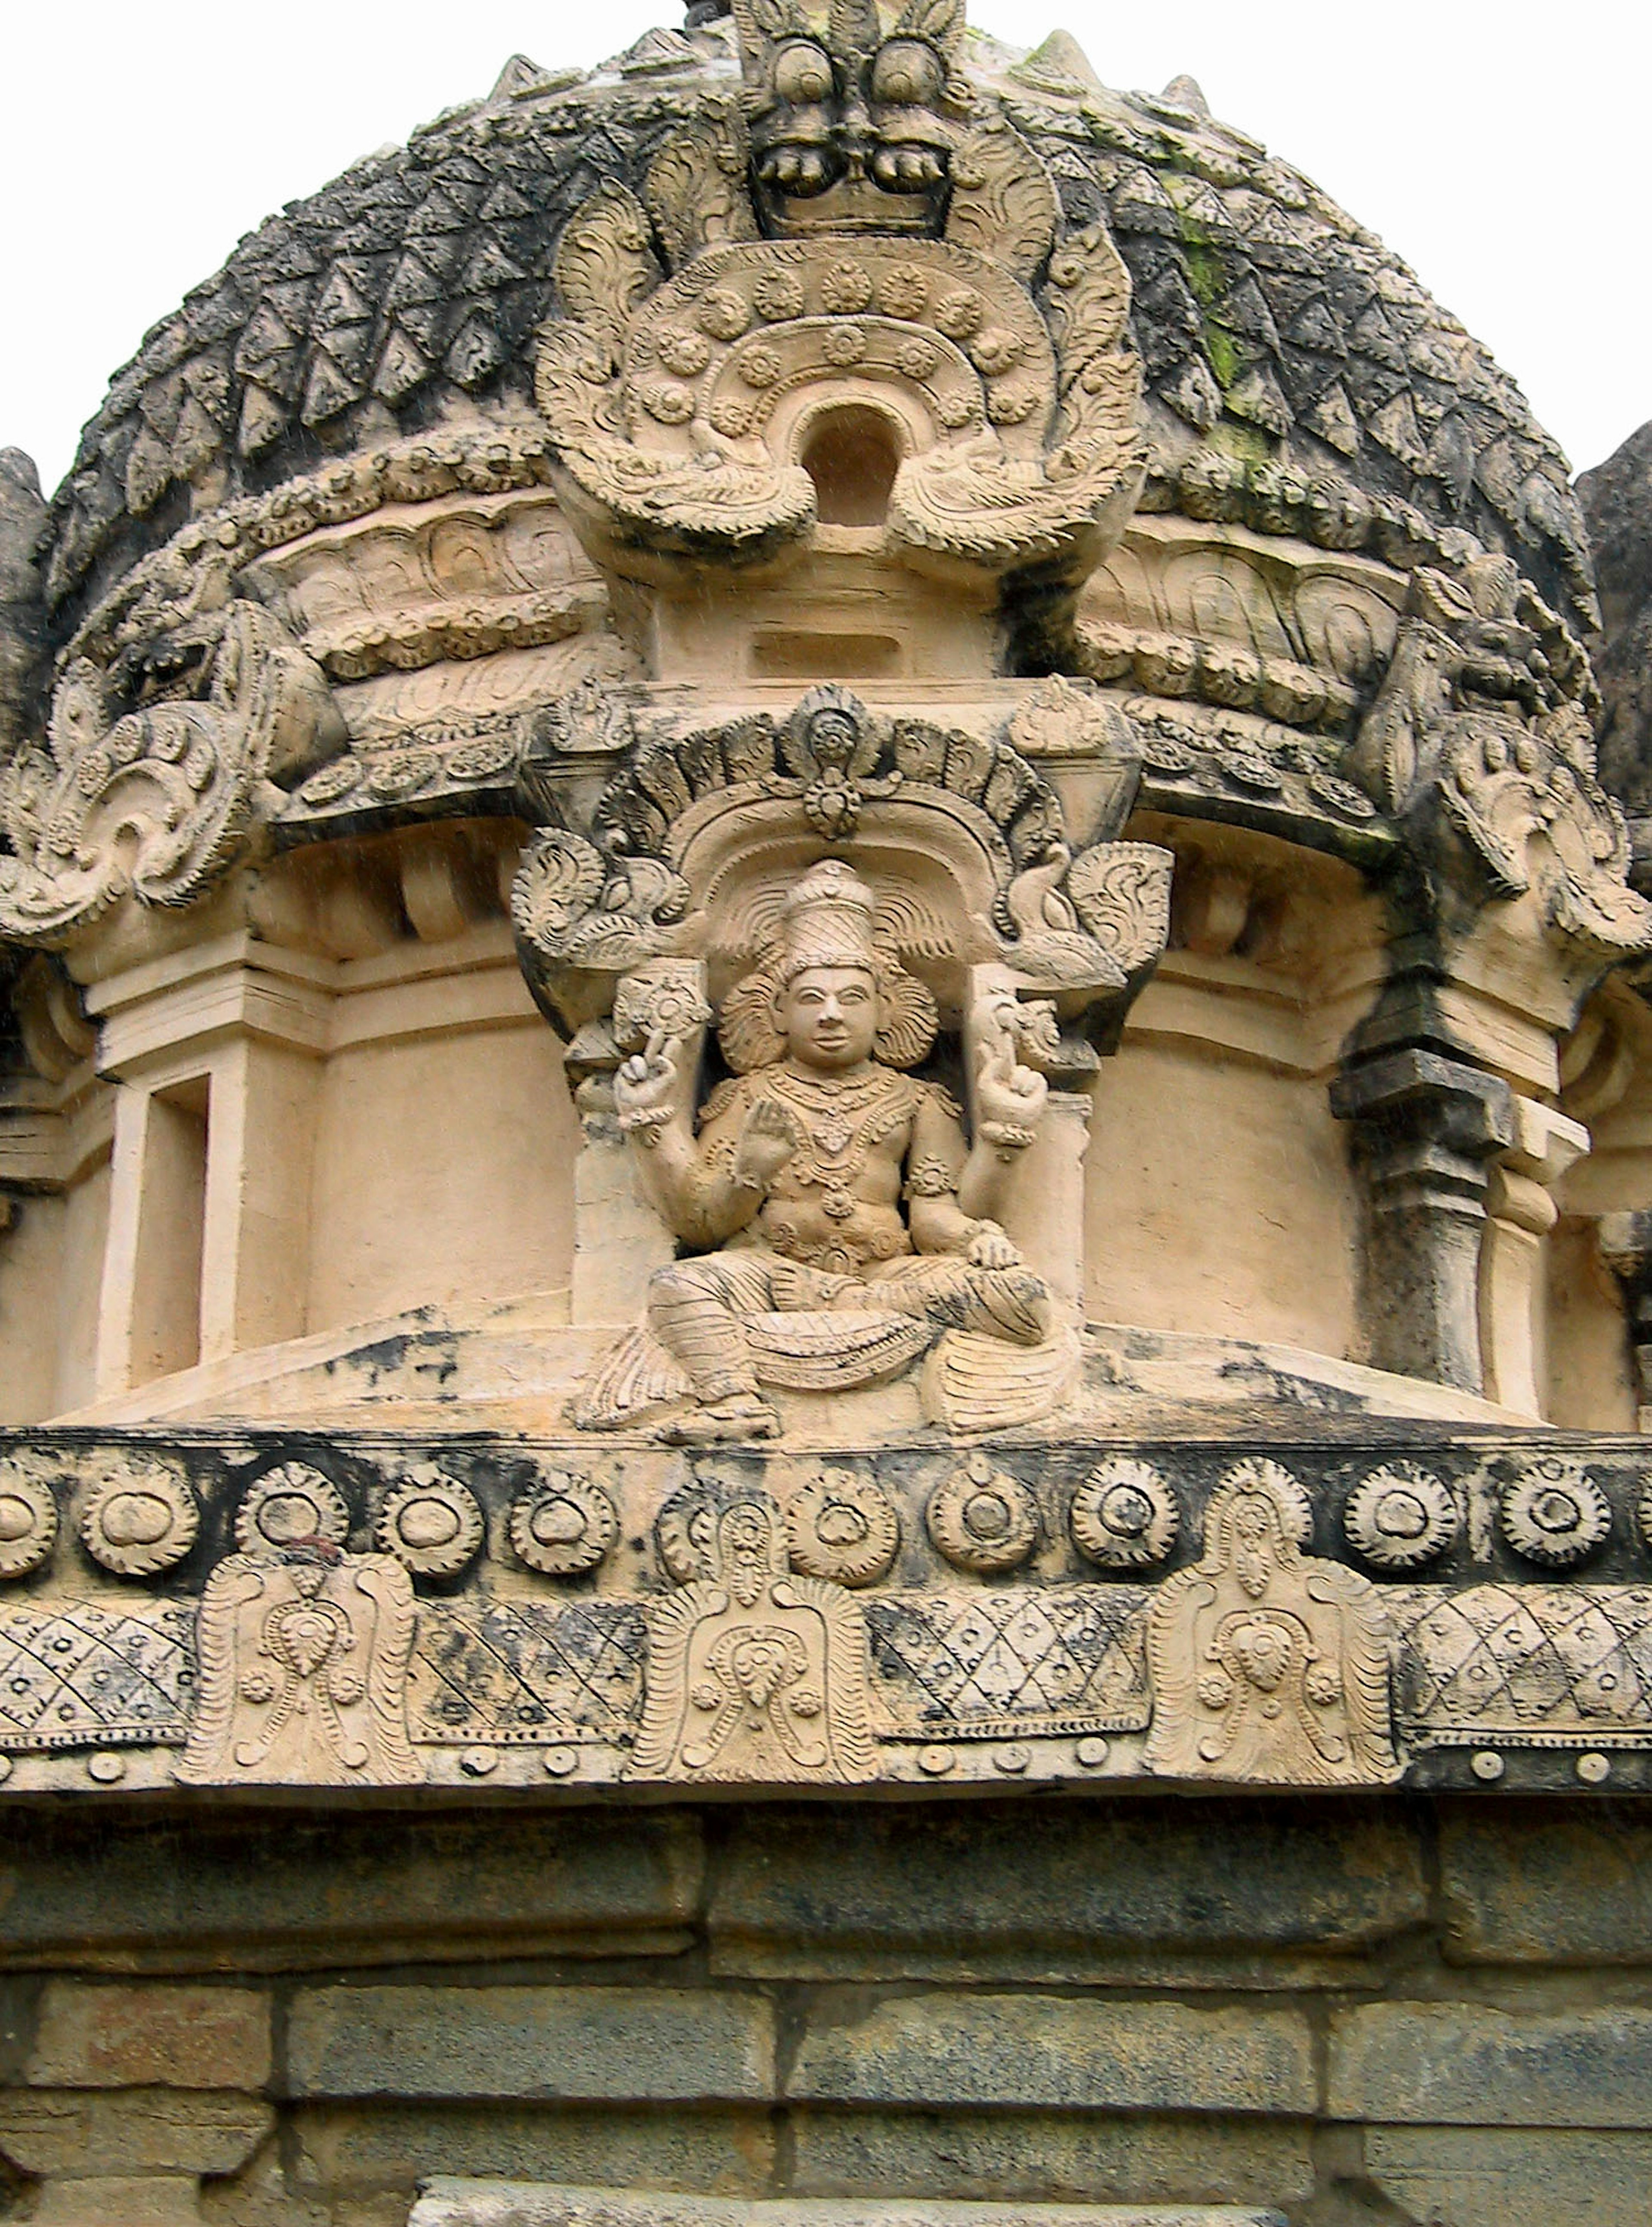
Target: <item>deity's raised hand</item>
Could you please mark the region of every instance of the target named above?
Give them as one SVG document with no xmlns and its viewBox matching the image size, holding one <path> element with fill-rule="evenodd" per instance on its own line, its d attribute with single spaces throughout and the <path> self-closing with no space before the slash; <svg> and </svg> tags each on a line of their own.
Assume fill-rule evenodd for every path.
<svg viewBox="0 0 1652 2227">
<path fill-rule="evenodd" d="M 680 1073 L 663 1029 L 651 1031 L 644 1052 L 629 1056 L 616 1071 L 614 1082 L 615 1107 L 622 1122 L 636 1123 L 669 1113 L 677 1101 Z"/>
</svg>

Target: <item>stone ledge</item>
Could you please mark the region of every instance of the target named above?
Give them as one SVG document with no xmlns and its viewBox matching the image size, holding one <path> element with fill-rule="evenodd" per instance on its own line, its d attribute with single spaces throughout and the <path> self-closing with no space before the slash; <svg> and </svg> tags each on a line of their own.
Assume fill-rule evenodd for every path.
<svg viewBox="0 0 1652 2227">
<path fill-rule="evenodd" d="M 651 2192 L 444 2179 L 430 2182 L 411 2215 L 408 2227 L 1285 2227 L 1282 2215 L 1273 2211 L 1222 2205 L 1158 2206 L 781 2198 L 747 2202 Z"/>
</svg>

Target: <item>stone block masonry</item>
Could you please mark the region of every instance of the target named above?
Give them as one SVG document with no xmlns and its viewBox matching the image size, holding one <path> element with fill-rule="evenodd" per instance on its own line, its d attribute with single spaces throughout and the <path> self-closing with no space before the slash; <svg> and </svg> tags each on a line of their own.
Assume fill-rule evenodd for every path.
<svg viewBox="0 0 1652 2227">
<path fill-rule="evenodd" d="M 1633 1799 L 1588 1806 L 1431 1796 L 1179 1799 L 1096 1796 L 1036 1803 L 942 1799 L 897 1809 L 825 1803 L 532 1815 L 299 1816 L 284 1809 L 20 1820 L 4 1851 L 6 1975 L 0 1981 L 0 2142 L 13 2214 L 82 2227 L 209 2220 L 245 2227 L 405 2227 L 421 2186 L 446 2180 L 742 2200 L 1053 2204 L 1281 2215 L 1294 2227 L 1641 2224 L 1652 2135 L 1652 1931 L 1635 1918 L 1651 1816 Z M 420 2218 L 471 2218 L 451 2192 Z"/>
</svg>

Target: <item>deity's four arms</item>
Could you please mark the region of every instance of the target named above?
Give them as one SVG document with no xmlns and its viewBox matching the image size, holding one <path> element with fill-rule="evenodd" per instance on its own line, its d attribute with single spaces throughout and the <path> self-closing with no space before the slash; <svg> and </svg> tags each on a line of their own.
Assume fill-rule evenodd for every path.
<svg viewBox="0 0 1652 2227">
<path fill-rule="evenodd" d="M 678 1435 L 707 1440 L 777 1434 L 780 1418 L 761 1394 L 742 1318 L 765 1312 L 885 1311 L 1032 1346 L 1049 1328 L 1049 1295 L 994 1218 L 1010 1167 L 1034 1138 L 1048 1092 L 1042 1077 L 1016 1060 L 1007 1031 L 987 1031 L 973 1049 L 973 1143 L 947 1093 L 902 1070 L 927 1055 L 937 1025 L 932 996 L 877 937 L 875 893 L 839 860 L 826 860 L 802 877 L 784 904 L 778 935 L 724 1004 L 721 1040 L 737 1075 L 711 1093 L 695 1129 L 692 1077 L 679 1051 L 658 1034 L 617 1073 L 615 1100 L 646 1195 L 678 1239 L 702 1251 L 655 1273 L 649 1290 L 649 1326 L 688 1375 L 698 1406 Z"/>
</svg>

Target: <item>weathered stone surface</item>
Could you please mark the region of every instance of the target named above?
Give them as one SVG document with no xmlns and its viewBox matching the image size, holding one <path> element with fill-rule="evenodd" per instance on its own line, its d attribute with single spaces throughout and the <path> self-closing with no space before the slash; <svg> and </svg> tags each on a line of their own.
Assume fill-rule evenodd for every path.
<svg viewBox="0 0 1652 2227">
<path fill-rule="evenodd" d="M 35 560 L 35 546 L 47 516 L 34 461 L 16 448 L 0 449 L 0 751 L 39 720 L 44 668 L 44 620 L 40 576 Z"/>
<path fill-rule="evenodd" d="M 1453 1803 L 1443 1809 L 1439 1845 L 1446 1955 L 1458 1961 L 1522 1964 L 1637 1963 L 1652 1961 L 1652 1826 L 1627 1808 L 1528 1806 L 1491 1813 L 1468 1803 Z"/>
<path fill-rule="evenodd" d="M 715 1969 L 844 1975 L 1126 1973 L 1132 1962 L 1173 1953 L 1187 1966 L 1253 1949 L 1348 1956 L 1419 1925 L 1427 1912 L 1419 1847 L 1406 1815 L 1360 1803 L 1310 1813 L 1231 1803 L 1106 1807 L 1097 1803 L 1030 1816 L 1001 1809 L 864 1814 L 749 1812 L 733 1831 L 711 1899 L 709 1923 Z"/>
<path fill-rule="evenodd" d="M 838 2199 L 826 2202 L 787 2198 L 740 2207 L 662 2192 L 635 2195 L 607 2190 L 480 2181 L 443 2180 L 433 2185 L 415 2210 L 409 2227 L 1274 2227 L 1260 2215 L 1227 2206 L 1168 2209 L 1109 2206 L 1098 2210 L 1018 2204 L 1010 2214 L 991 2205 Z"/>
<path fill-rule="evenodd" d="M 590 1957 L 681 1951 L 699 1901 L 704 1859 L 697 1820 L 682 1815 L 606 1817 L 589 1811 L 553 1817 L 502 1817 L 485 1825 L 437 1819 L 295 1820 L 275 1835 L 235 1824 L 128 1829 L 16 1829 L 0 1859 L 1 1963 L 34 1967 L 54 1956 L 70 1968 L 117 1969 L 155 1961 L 174 1970 L 306 1967 L 352 1958 L 371 1963 L 434 1956 L 449 1962 L 508 1939 L 514 1953 Z"/>
<path fill-rule="evenodd" d="M 1179 2005 L 1016 1995 L 918 1994 L 867 2006 L 845 1992 L 813 2002 L 786 2092 L 801 2097 L 883 2103 L 1037 2105 L 1094 2109 L 1306 2114 L 1316 2103 L 1311 2038 L 1304 2018 L 1294 2010 L 1188 2008 Z"/>
<path fill-rule="evenodd" d="M 1332 2016 L 1329 2064 L 1329 2109 L 1333 2116 L 1406 2123 L 1640 2128 L 1652 2120 L 1652 2012 L 1615 2005 L 1555 2012 L 1515 2012 L 1462 2003 L 1368 2004 Z"/>
<path fill-rule="evenodd" d="M 106 2223 L 118 2220 L 121 2227 L 191 2227 L 201 2220 L 198 2183 L 194 2176 L 157 2175 L 133 2179 L 125 2175 L 57 2179 L 47 2184 L 31 2216 L 39 2227 L 106 2227 Z"/>
<path fill-rule="evenodd" d="M 1451 2227 L 1557 2227 L 1557 2223 L 1589 2222 L 1591 2227 L 1642 2227 L 1647 2217 L 1647 2188 L 1652 2179 L 1652 2135 L 1644 2133 L 1584 2134 L 1525 2128 L 1509 2133 L 1382 2128 L 1366 2134 L 1365 2152 L 1369 2179 L 1381 2193 L 1402 2207 L 1407 2219 L 1450 2221 Z"/>
<path fill-rule="evenodd" d="M 321 2192 L 329 2203 L 387 2191 L 400 2195 L 399 2227 L 417 2178 L 434 2173 L 545 2180 L 563 2176 L 605 2186 L 643 2185 L 756 2197 L 770 2186 L 775 2165 L 775 2131 L 766 2109 L 709 2107 L 676 2112 L 606 2106 L 598 2110 L 507 2105 L 427 2107 L 396 2101 L 379 2107 L 305 2105 L 294 2113 L 296 2185 L 308 2192 Z"/>
<path fill-rule="evenodd" d="M 1604 625 L 1596 654 L 1597 669 L 1608 705 L 1600 740 L 1600 766 L 1604 780 L 1638 814 L 1652 810 L 1652 422 L 1632 434 L 1608 460 L 1581 475 L 1576 484 L 1594 554 Z"/>
<path fill-rule="evenodd" d="M 275 2122 L 269 2105 L 252 2096 L 141 2089 L 105 2094 L 53 2090 L 0 2095 L 0 2151 L 24 2172 L 43 2175 L 228 2174 L 245 2164 Z"/>
<path fill-rule="evenodd" d="M 290 2006 L 288 2046 L 288 2083 L 294 2096 L 482 2096 L 628 2100 L 759 2099 L 775 2093 L 774 2013 L 768 1998 L 754 1993 L 633 1988 L 487 1987 L 340 1987 L 302 1988 Z"/>
<path fill-rule="evenodd" d="M 180 2088 L 260 2090 L 271 2074 L 271 2011 L 267 1996 L 241 1988 L 167 1986 L 127 1987 L 54 1981 L 45 1989 L 26 2077 L 33 2085 L 73 2088 L 123 2088 L 154 2084 Z"/>
<path fill-rule="evenodd" d="M 1080 2113 L 934 2109 L 892 2110 L 800 2106 L 791 2114 L 794 2186 L 800 2193 L 906 2190 L 915 2195 L 1031 2198 L 1054 2200 L 1241 2201 L 1282 2205 L 1298 2201 L 1312 2191 L 1315 2178 L 1308 2129 L 1302 2122 L 1228 2119 L 1209 2115 L 1173 2119 L 1089 2110 Z"/>
</svg>

